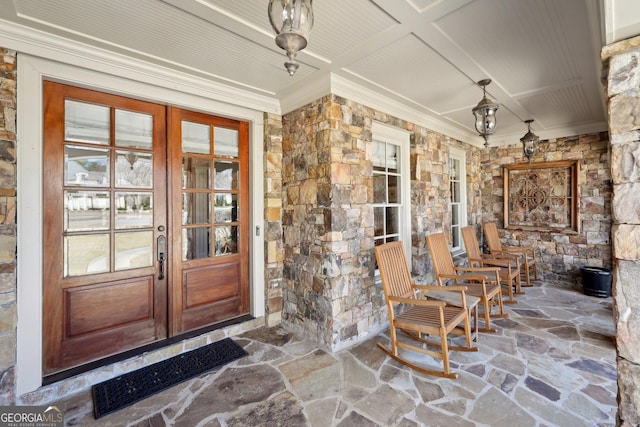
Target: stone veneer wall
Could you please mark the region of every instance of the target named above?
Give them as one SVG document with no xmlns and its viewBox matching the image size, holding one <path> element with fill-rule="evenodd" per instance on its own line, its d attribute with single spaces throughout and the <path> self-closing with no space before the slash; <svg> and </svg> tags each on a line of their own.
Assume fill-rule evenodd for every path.
<svg viewBox="0 0 640 427">
<path fill-rule="evenodd" d="M 385 327 L 388 320 L 381 287 L 374 279 L 373 236 L 371 125 L 375 121 L 412 132 L 410 153 L 412 260 L 413 272 L 419 282 L 428 281 L 431 268 L 425 238 L 427 234 L 445 230 L 450 226 L 448 168 L 448 144 L 463 145 L 444 136 L 335 95 L 328 95 L 283 116 L 283 221 L 284 241 L 283 322 L 327 348 L 334 351 Z M 476 218 L 480 211 L 478 157 L 475 153 L 471 158 L 470 198 L 469 209 Z"/>
<path fill-rule="evenodd" d="M 15 160 L 16 142 L 16 52 L 0 47 L 0 406 L 15 404 L 15 379 L 16 333 L 17 320 L 16 313 L 16 223 L 15 219 L 16 193 L 16 164 Z"/>
<path fill-rule="evenodd" d="M 264 113 L 264 149 L 265 177 L 264 184 L 265 210 L 264 214 L 265 226 L 264 235 L 265 257 L 265 317 L 268 325 L 280 322 L 283 303 L 282 293 L 283 261 L 284 250 L 283 245 L 282 210 L 282 190 L 283 186 L 282 163 L 283 156 L 282 143 L 282 118 L 278 115 Z"/>
<path fill-rule="evenodd" d="M 640 426 L 640 207 L 640 36 L 604 47 L 602 54 L 605 68 L 608 72 L 607 88 L 609 100 L 609 128 L 612 152 L 611 168 L 613 180 L 613 227 L 612 231 L 614 264 L 614 315 L 617 330 L 618 380 L 618 426 Z"/>
<path fill-rule="evenodd" d="M 516 163 L 526 163 L 521 146 L 494 147 L 482 156 L 482 178 L 483 222 L 496 222 L 504 243 L 511 246 L 537 246 L 540 250 L 537 254 L 539 258 L 538 269 L 546 280 L 553 280 L 576 286 L 580 273 L 580 267 L 586 265 L 604 267 L 611 267 L 611 205 L 612 189 L 610 169 L 608 134 L 605 132 L 540 141 L 540 150 L 533 159 L 533 163 L 564 160 L 580 160 L 579 179 L 579 220 L 581 224 L 581 230 L 578 234 L 543 230 L 537 231 L 519 229 L 503 230 L 503 166 Z"/>
</svg>

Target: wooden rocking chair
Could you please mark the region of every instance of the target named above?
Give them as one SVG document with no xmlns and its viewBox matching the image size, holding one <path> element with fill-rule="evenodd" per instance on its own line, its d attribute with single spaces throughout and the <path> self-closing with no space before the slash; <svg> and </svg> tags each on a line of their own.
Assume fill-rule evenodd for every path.
<svg viewBox="0 0 640 427">
<path fill-rule="evenodd" d="M 484 332 L 498 332 L 491 327 L 490 318 L 505 318 L 509 317 L 504 311 L 501 287 L 498 267 L 455 267 L 450 251 L 446 236 L 442 233 L 436 233 L 427 236 L 427 242 L 430 252 L 436 278 L 440 286 L 444 286 L 446 280 L 452 280 L 456 285 L 460 283 L 467 287 L 467 295 L 478 297 L 483 308 L 485 328 L 479 331 Z M 494 304 L 499 307 L 499 314 L 491 314 L 491 308 Z"/>
<path fill-rule="evenodd" d="M 475 230 L 473 226 L 465 226 L 461 230 L 468 261 L 470 267 L 499 267 L 499 276 L 503 284 L 507 286 L 508 292 L 508 300 L 503 303 L 514 304 L 518 303 L 514 299 L 514 286 L 516 294 L 524 294 L 521 289 L 521 277 L 519 259 L 507 256 L 492 254 L 483 254 L 480 249 Z"/>
<path fill-rule="evenodd" d="M 531 273 L 533 273 L 533 280 L 538 280 L 536 262 L 536 248 L 532 246 L 503 247 L 501 243 L 496 225 L 492 222 L 484 223 L 484 232 L 490 254 L 518 256 L 521 260 L 521 264 L 524 268 L 523 272 L 525 276 L 526 284 L 521 286 L 531 287 L 530 278 Z"/>
<path fill-rule="evenodd" d="M 465 286 L 448 287 L 451 294 L 458 293 L 460 307 L 449 305 L 442 301 L 427 300 L 420 297 L 431 291 L 443 291 L 439 286 L 422 286 L 414 284 L 410 273 L 401 242 L 390 242 L 374 248 L 375 255 L 379 270 L 388 309 L 390 324 L 390 349 L 378 342 L 379 347 L 395 360 L 419 372 L 435 376 L 455 379 L 458 375 L 451 373 L 449 362 L 449 350 L 466 351 L 478 351 L 477 347 L 472 347 L 470 328 L 469 311 L 466 305 Z M 399 348 L 431 356 L 442 360 L 443 371 L 433 370 L 416 364 L 399 355 Z M 465 335 L 466 346 L 448 346 L 448 334 Z M 397 328 L 417 342 L 413 344 L 397 340 Z M 439 338 L 439 343 L 425 338 L 426 334 Z M 423 344 L 439 347 L 441 351 L 429 350 Z"/>
</svg>

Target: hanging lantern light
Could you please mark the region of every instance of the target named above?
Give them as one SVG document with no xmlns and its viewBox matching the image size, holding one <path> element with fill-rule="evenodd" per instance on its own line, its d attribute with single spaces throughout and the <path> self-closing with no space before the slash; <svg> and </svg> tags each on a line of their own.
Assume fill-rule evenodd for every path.
<svg viewBox="0 0 640 427">
<path fill-rule="evenodd" d="M 298 52 L 307 46 L 307 39 L 313 24 L 312 0 L 269 0 L 268 13 L 271 25 L 276 35 L 275 41 L 277 46 L 285 50 L 288 59 L 284 64 L 290 76 L 292 76 L 300 66 L 295 58 Z"/>
<path fill-rule="evenodd" d="M 531 124 L 534 120 L 530 119 L 525 121 L 528 127 L 528 131 L 520 140 L 523 145 L 523 154 L 528 157 L 529 163 L 531 163 L 532 159 L 536 152 L 539 139 L 540 138 L 531 131 Z"/>
<path fill-rule="evenodd" d="M 485 79 L 478 82 L 478 85 L 482 86 L 483 90 L 483 98 L 472 110 L 475 120 L 475 127 L 480 136 L 484 137 L 485 143 L 485 147 L 488 147 L 488 137 L 494 133 L 496 126 L 496 112 L 500 105 L 486 97 L 486 86 L 491 83 L 491 79 Z"/>
</svg>

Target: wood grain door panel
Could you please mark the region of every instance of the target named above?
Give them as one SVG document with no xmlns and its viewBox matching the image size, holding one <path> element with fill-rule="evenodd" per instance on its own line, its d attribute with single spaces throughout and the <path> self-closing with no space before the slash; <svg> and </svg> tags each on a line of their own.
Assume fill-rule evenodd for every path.
<svg viewBox="0 0 640 427">
<path fill-rule="evenodd" d="M 64 290 L 65 298 L 65 311 L 68 315 L 65 336 L 69 338 L 75 338 L 88 333 L 95 333 L 140 322 L 152 321 L 154 313 L 153 286 L 154 276 L 148 276 L 128 280 L 89 286 L 76 287 Z"/>
<path fill-rule="evenodd" d="M 235 298 L 237 299 L 241 294 L 241 290 L 239 286 L 241 276 L 240 271 L 240 264 L 237 261 L 233 262 L 226 262 L 215 265 L 186 270 L 183 275 L 184 291 L 183 302 L 184 300 L 184 310 L 189 310 L 204 305 L 211 304 Z"/>
</svg>

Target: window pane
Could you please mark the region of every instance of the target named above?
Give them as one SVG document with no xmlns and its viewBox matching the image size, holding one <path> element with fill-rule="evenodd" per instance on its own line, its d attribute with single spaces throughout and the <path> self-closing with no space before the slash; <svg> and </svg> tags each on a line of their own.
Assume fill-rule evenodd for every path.
<svg viewBox="0 0 640 427">
<path fill-rule="evenodd" d="M 206 125 L 184 121 L 182 123 L 182 153 L 210 154 L 210 127 Z"/>
<path fill-rule="evenodd" d="M 136 148 L 151 149 L 153 144 L 152 140 L 153 134 L 153 120 L 151 115 L 140 113 L 121 110 L 115 110 L 115 145 L 120 146 Z"/>
<path fill-rule="evenodd" d="M 82 142 L 106 145 L 110 143 L 110 111 L 109 107 L 70 100 L 65 100 L 65 119 L 64 132 L 66 141 Z"/>
<path fill-rule="evenodd" d="M 373 169 L 377 171 L 381 171 L 385 170 L 385 143 L 383 142 L 374 140 L 373 143 L 373 158 L 372 156 Z"/>
<path fill-rule="evenodd" d="M 64 237 L 64 276 L 67 277 L 108 272 L 110 268 L 109 255 L 109 234 L 100 234 L 98 235 L 90 235 L 68 236 Z"/>
<path fill-rule="evenodd" d="M 193 158 L 189 157 L 184 157 L 182 170 L 183 180 L 183 188 L 188 189 L 209 189 L 210 169 L 210 161 L 206 159 Z"/>
<path fill-rule="evenodd" d="M 389 175 L 388 178 L 388 203 L 400 203 L 400 189 L 399 187 L 400 185 L 399 176 Z"/>
<path fill-rule="evenodd" d="M 65 175 L 65 185 L 70 186 L 95 186 L 104 187 L 109 185 L 109 154 L 108 150 L 104 149 L 81 147 L 77 146 L 65 145 L 64 149 L 65 153 L 64 161 Z"/>
<path fill-rule="evenodd" d="M 216 161 L 214 164 L 214 189 L 219 190 L 238 190 L 238 171 L 239 167 L 237 162 L 232 162 Z"/>
<path fill-rule="evenodd" d="M 453 226 L 460 225 L 459 206 L 458 204 L 453 204 L 452 207 L 452 224 Z"/>
<path fill-rule="evenodd" d="M 116 174 L 116 186 L 121 187 L 146 188 L 151 188 L 153 175 L 152 164 L 152 154 L 139 152 L 125 151 L 117 151 Z"/>
<path fill-rule="evenodd" d="M 216 245 L 216 256 L 227 254 L 236 253 L 238 252 L 238 226 L 229 226 L 227 227 L 216 227 L 215 231 Z"/>
<path fill-rule="evenodd" d="M 386 144 L 386 150 L 387 168 L 388 172 L 397 173 L 399 172 L 399 163 L 400 147 L 393 144 Z"/>
<path fill-rule="evenodd" d="M 153 231 L 145 231 L 143 232 L 136 232 L 118 233 L 115 237 L 115 270 L 123 270 L 137 268 L 148 267 L 153 265 Z"/>
<path fill-rule="evenodd" d="M 459 226 L 456 226 L 452 227 L 452 239 L 451 237 L 452 242 L 452 246 L 453 248 L 457 248 L 461 246 L 460 237 L 460 228 Z"/>
<path fill-rule="evenodd" d="M 110 201 L 108 192 L 74 191 L 64 191 L 64 231 L 83 231 L 104 230 L 109 229 L 109 209 Z"/>
<path fill-rule="evenodd" d="M 395 234 L 399 233 L 399 208 L 395 207 L 386 207 L 386 233 L 387 235 L 391 234 Z"/>
<path fill-rule="evenodd" d="M 387 202 L 386 197 L 386 175 L 374 174 L 373 177 L 373 197 L 374 195 L 373 203 L 380 204 Z"/>
<path fill-rule="evenodd" d="M 194 259 L 207 258 L 211 256 L 210 249 L 210 242 L 211 230 L 208 226 L 207 228 L 199 228 L 183 229 L 183 261 L 191 260 Z"/>
<path fill-rule="evenodd" d="M 238 158 L 239 156 L 239 142 L 238 131 L 224 128 L 214 127 L 214 156 Z"/>
<path fill-rule="evenodd" d="M 235 222 L 239 220 L 238 215 L 238 197 L 234 194 L 215 194 L 215 203 L 214 210 L 216 223 Z"/>
<path fill-rule="evenodd" d="M 374 207 L 374 236 L 384 236 L 385 232 L 385 207 Z"/>
<path fill-rule="evenodd" d="M 210 193 L 183 193 L 183 211 L 182 215 L 183 219 L 183 224 L 210 224 Z"/>
<path fill-rule="evenodd" d="M 153 206 L 152 193 L 148 192 L 117 192 L 115 200 L 116 209 L 115 214 L 115 227 L 118 229 L 143 228 L 153 226 Z"/>
</svg>

